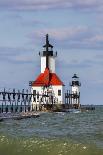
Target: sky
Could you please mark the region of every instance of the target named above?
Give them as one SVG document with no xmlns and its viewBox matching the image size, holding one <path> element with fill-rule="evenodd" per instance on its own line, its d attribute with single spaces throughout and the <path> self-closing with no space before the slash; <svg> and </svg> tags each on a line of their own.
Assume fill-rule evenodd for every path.
<svg viewBox="0 0 103 155">
<path fill-rule="evenodd" d="M 4 88 L 11 90 L 14 88 L 19 89 L 25 89 L 29 88 L 29 81 L 33 81 L 39 75 L 40 71 L 40 58 L 38 53 L 44 49 L 42 47 L 45 43 L 45 36 L 48 32 L 50 42 L 54 47 L 54 51 L 58 51 L 58 56 L 56 59 L 56 72 L 61 79 L 65 85 L 65 90 L 70 89 L 69 82 L 71 82 L 73 74 L 76 73 L 80 78 L 81 86 L 80 90 L 81 94 L 81 104 L 103 104 L 103 0 L 85 0 L 87 1 L 79 0 L 0 0 L 0 90 Z"/>
</svg>

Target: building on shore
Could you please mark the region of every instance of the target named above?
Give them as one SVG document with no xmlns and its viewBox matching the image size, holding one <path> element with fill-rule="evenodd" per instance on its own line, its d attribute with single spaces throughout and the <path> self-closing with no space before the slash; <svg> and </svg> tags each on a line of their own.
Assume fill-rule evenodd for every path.
<svg viewBox="0 0 103 155">
<path fill-rule="evenodd" d="M 48 33 L 46 36 L 46 44 L 42 47 L 45 49 L 41 52 L 39 52 L 39 56 L 41 57 L 41 72 L 39 76 L 33 81 L 31 87 L 31 91 L 33 95 L 32 100 L 32 108 L 37 110 L 41 108 L 40 107 L 44 105 L 44 106 L 48 104 L 50 105 L 57 104 L 63 104 L 64 102 L 64 84 L 58 76 L 55 71 L 55 60 L 57 56 L 57 52 L 55 52 L 53 51 L 53 47 L 49 42 Z"/>
</svg>

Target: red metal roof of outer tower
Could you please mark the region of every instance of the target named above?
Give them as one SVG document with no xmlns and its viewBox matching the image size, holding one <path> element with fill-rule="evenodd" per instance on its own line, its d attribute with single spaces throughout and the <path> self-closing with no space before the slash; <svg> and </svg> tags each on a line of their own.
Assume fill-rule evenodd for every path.
<svg viewBox="0 0 103 155">
<path fill-rule="evenodd" d="M 32 84 L 32 86 L 43 86 L 56 85 L 54 86 L 59 85 L 65 85 L 63 83 L 56 74 L 57 73 L 50 73 L 49 69 L 47 67 L 44 72 L 43 74 L 42 72 Z"/>
</svg>

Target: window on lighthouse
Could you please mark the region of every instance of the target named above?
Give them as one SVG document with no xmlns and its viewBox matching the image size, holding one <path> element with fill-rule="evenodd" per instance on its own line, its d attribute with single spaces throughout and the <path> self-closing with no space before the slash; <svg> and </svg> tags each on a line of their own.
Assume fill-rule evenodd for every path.
<svg viewBox="0 0 103 155">
<path fill-rule="evenodd" d="M 61 90 L 58 90 L 58 96 L 61 96 Z"/>
<path fill-rule="evenodd" d="M 36 90 L 33 90 L 33 95 L 37 96 L 36 95 Z"/>
</svg>

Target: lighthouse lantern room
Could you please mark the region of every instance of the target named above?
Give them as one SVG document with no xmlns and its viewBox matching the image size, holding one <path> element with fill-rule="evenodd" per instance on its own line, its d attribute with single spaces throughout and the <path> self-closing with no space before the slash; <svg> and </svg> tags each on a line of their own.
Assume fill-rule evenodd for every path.
<svg viewBox="0 0 103 155">
<path fill-rule="evenodd" d="M 74 75 L 72 78 L 72 84 L 71 82 L 72 92 L 74 94 L 79 94 L 80 90 L 79 91 L 81 84 L 79 81 L 79 77 L 75 74 Z"/>
<path fill-rule="evenodd" d="M 41 52 L 39 52 L 39 54 L 41 58 L 41 71 L 40 75 L 36 78 L 36 80 L 32 82 L 32 86 L 31 91 L 33 95 L 32 100 L 32 104 L 33 108 L 40 108 L 40 106 L 47 104 L 63 104 L 64 100 L 64 85 L 62 81 L 60 79 L 55 72 L 55 59 L 57 56 L 57 52 L 54 53 L 53 51 L 53 47 L 49 42 L 48 33 L 46 36 L 46 44 L 42 47 L 45 49 Z"/>
</svg>

